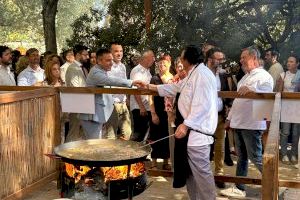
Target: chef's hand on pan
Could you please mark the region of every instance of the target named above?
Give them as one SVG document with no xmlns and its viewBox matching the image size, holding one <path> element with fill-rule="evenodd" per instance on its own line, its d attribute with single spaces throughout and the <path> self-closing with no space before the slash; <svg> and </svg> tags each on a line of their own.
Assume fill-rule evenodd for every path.
<svg viewBox="0 0 300 200">
<path fill-rule="evenodd" d="M 185 124 L 181 123 L 183 124 L 180 124 L 176 130 L 175 135 L 175 137 L 179 139 L 185 137 L 187 133 L 188 129 L 188 128 Z"/>
</svg>

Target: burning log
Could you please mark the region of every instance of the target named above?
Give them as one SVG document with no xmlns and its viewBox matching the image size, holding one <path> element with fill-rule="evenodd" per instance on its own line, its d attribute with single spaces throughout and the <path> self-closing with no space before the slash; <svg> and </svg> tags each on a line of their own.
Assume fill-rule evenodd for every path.
<svg viewBox="0 0 300 200">
<path fill-rule="evenodd" d="M 100 192 L 105 196 L 109 196 L 109 199 L 114 199 L 118 196 L 122 196 L 126 198 L 128 194 L 127 190 L 131 184 L 132 191 L 136 195 L 142 192 L 146 187 L 145 164 L 142 162 L 140 162 L 130 165 L 130 170 L 128 170 L 128 165 L 108 167 L 98 167 L 78 166 L 68 163 L 64 163 L 64 169 L 66 177 L 64 183 L 70 186 L 69 180 L 73 180 L 74 182 L 73 188 L 65 190 L 61 193 L 63 193 L 62 197 L 74 197 L 74 195 L 85 195 L 86 191 L 91 191 L 87 193 L 89 193 L 91 196 L 94 190 L 95 193 Z M 65 188 L 69 188 L 69 186 L 65 186 Z M 75 192 L 68 192 L 73 191 Z"/>
<path fill-rule="evenodd" d="M 116 166 L 112 167 L 101 167 L 100 169 L 104 174 L 104 180 L 105 182 L 115 180 L 123 180 L 128 178 L 128 166 Z M 145 167 L 144 163 L 140 162 L 138 163 L 132 164 L 130 168 L 129 175 L 130 178 L 134 178 L 142 175 L 145 171 Z"/>
</svg>

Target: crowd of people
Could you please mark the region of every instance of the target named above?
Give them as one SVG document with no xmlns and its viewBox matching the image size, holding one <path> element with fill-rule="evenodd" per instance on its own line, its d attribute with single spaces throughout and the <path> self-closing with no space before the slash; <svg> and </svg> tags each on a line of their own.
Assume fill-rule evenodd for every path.
<svg viewBox="0 0 300 200">
<path fill-rule="evenodd" d="M 67 142 L 86 139 L 104 138 L 151 142 L 172 135 L 176 136 L 157 143 L 152 144 L 152 161 L 151 168 L 158 169 L 159 165 L 156 159 L 163 159 L 162 169 L 174 171 L 173 187 L 181 187 L 186 185 L 190 199 L 215 199 L 216 194 L 215 186 L 221 188 L 220 193 L 225 196 L 246 197 L 245 186 L 241 184 L 225 189 L 225 184 L 221 182 L 215 182 L 209 161 L 214 161 L 214 174 L 223 176 L 224 170 L 224 162 L 230 166 L 234 165 L 230 155 L 237 155 L 236 176 L 247 176 L 248 170 L 248 158 L 262 173 L 263 136 L 268 127 L 265 120 L 259 121 L 251 118 L 253 99 L 238 98 L 234 100 L 217 97 L 217 91 L 236 91 L 241 95 L 263 92 L 299 92 L 300 73 L 299 69 L 299 59 L 295 54 L 288 57 L 285 70 L 279 62 L 279 53 L 273 49 L 267 49 L 263 60 L 258 49 L 252 46 L 241 50 L 239 76 L 228 72 L 221 67 L 226 60 L 226 54 L 214 44 L 206 43 L 201 48 L 193 45 L 185 47 L 173 63 L 170 55 L 160 54 L 157 58 L 152 50 L 146 50 L 140 54 L 133 56 L 131 61 L 135 65 L 127 68 L 123 62 L 123 46 L 118 43 L 111 43 L 110 48 L 91 51 L 86 46 L 78 45 L 63 52 L 61 56 L 51 52 L 45 52 L 42 57 L 37 48 L 29 48 L 24 56 L 6 46 L 0 46 L 0 85 L 15 86 L 32 86 L 103 87 L 107 86 L 126 87 L 134 86 L 158 92 L 159 96 L 114 94 L 95 94 L 95 114 L 87 114 L 69 113 L 66 127 L 63 137 L 63 141 Z M 298 162 L 298 147 L 300 131 L 299 123 L 281 123 L 280 144 L 280 153 L 282 162 L 286 164 Z M 287 152 L 289 141 L 291 145 L 291 157 Z M 151 70 L 154 65 L 156 70 Z"/>
</svg>

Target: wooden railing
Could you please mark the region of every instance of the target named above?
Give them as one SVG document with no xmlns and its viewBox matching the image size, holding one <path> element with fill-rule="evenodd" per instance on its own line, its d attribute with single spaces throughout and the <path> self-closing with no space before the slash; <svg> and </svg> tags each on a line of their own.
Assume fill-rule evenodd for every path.
<svg viewBox="0 0 300 200">
<path fill-rule="evenodd" d="M 9 129 L 3 129 L 3 124 L 8 123 L 0 117 L 0 142 L 8 140 L 2 136 L 2 132 L 8 132 L 12 135 L 18 133 L 22 137 L 27 134 L 27 138 L 22 138 L 24 145 L 31 150 L 26 152 L 26 154 L 19 154 L 15 159 L 24 156 L 30 160 L 30 156 L 39 156 L 44 158 L 37 161 L 41 163 L 36 167 L 27 165 L 26 170 L 37 170 L 39 174 L 30 174 L 31 177 L 25 173 L 19 170 L 9 173 L 16 174 L 26 180 L 31 180 L 21 184 L 17 184 L 4 191 L 0 191 L 2 197 L 9 195 L 18 191 L 35 181 L 54 171 L 55 166 L 52 162 L 43 156 L 42 153 L 49 152 L 55 145 L 59 143 L 60 126 L 59 117 L 60 110 L 59 105 L 59 92 L 68 93 L 91 93 L 98 94 L 102 93 L 140 95 L 157 95 L 157 93 L 144 90 L 117 88 L 71 88 L 67 87 L 55 88 L 28 87 L 4 86 L 0 86 L 0 91 L 18 91 L 12 93 L 0 94 L 0 114 L 5 113 L 1 107 L 10 106 L 16 104 L 25 104 L 28 106 L 18 106 L 24 110 L 18 110 L 13 113 L 31 113 L 30 117 L 23 118 L 18 115 L 18 120 L 9 124 L 13 126 L 24 123 L 31 123 L 30 129 L 26 133 Z M 216 180 L 229 182 L 262 185 L 262 199 L 277 199 L 279 186 L 300 187 L 300 183 L 296 182 L 284 181 L 279 180 L 278 175 L 278 155 L 279 127 L 281 107 L 281 98 L 294 99 L 300 99 L 300 94 L 296 94 L 282 93 L 282 95 L 273 93 L 251 94 L 244 96 L 237 95 L 237 92 L 219 92 L 219 96 L 225 98 L 240 98 L 263 99 L 275 99 L 271 125 L 263 159 L 263 172 L 262 179 L 256 178 L 229 176 L 215 176 Z M 45 134 L 47 135 L 46 141 L 54 140 L 51 145 L 43 143 L 43 141 L 39 144 L 35 138 L 36 145 L 41 145 L 36 149 L 40 152 L 33 151 L 33 144 L 26 142 L 32 140 L 28 135 L 39 137 Z M 48 102 L 52 102 L 51 106 L 43 106 L 41 102 Z M 6 166 L 3 170 L 8 170 L 7 165 L 11 164 L 6 161 L 1 166 Z M 50 166 L 47 170 L 40 170 L 39 167 L 45 167 Z M 167 176 L 172 174 L 168 172 L 161 172 Z M 16 177 L 7 177 L 10 181 Z M 15 143 L 19 146 L 23 146 L 21 143 Z M 0 145 L 1 156 L 3 150 Z M 162 174 L 157 172 L 153 172 L 153 174 Z M 40 120 L 33 117 L 39 116 Z M 48 127 L 50 123 L 54 127 Z M 37 122 L 44 122 L 42 125 Z M 6 149 L 6 152 L 12 150 Z M 41 146 L 45 146 L 46 150 Z"/>
</svg>

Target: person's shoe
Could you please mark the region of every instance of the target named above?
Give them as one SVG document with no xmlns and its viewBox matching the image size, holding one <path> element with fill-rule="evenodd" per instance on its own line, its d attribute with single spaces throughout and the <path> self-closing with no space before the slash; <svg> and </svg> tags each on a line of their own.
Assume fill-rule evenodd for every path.
<svg viewBox="0 0 300 200">
<path fill-rule="evenodd" d="M 225 183 L 224 182 L 216 181 L 215 182 L 216 187 L 221 188 L 219 189 L 224 189 L 225 187 Z"/>
<path fill-rule="evenodd" d="M 285 155 L 286 156 L 283 156 L 281 161 L 283 162 L 281 163 L 288 164 L 289 164 L 289 159 L 287 155 Z"/>
<path fill-rule="evenodd" d="M 293 163 L 294 165 L 298 163 L 297 157 L 293 155 L 291 158 L 292 165 Z"/>
<path fill-rule="evenodd" d="M 239 189 L 234 186 L 226 189 L 220 190 L 220 195 L 228 197 L 232 197 L 239 198 L 246 197 L 246 192 Z"/>
</svg>

